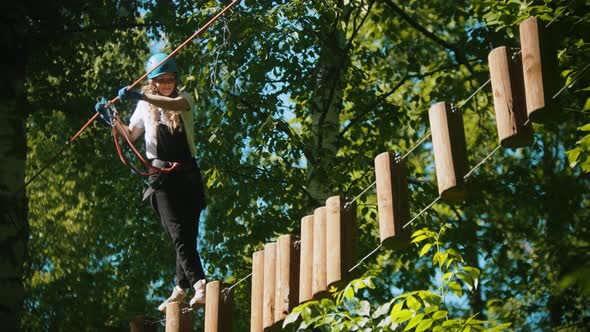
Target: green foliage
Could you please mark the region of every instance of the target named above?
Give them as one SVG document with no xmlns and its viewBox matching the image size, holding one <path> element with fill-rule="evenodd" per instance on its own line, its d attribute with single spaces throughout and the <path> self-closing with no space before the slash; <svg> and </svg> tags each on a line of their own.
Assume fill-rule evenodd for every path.
<svg viewBox="0 0 590 332">
<path fill-rule="evenodd" d="M 233 283 L 250 272 L 250 254 L 283 233 L 299 233 L 299 219 L 324 203 L 324 196 L 333 194 L 354 197 L 373 182 L 373 158 L 384 150 L 404 154 L 428 131 L 428 109 L 435 101 L 461 102 L 488 79 L 486 58 L 493 46 L 517 45 L 517 24 L 530 13 L 554 24 L 560 34 L 558 52 L 562 76 L 570 86 L 560 97 L 563 118 L 554 124 L 535 125 L 535 143 L 529 148 L 499 151 L 469 179 L 469 202 L 436 205 L 413 223 L 415 245 L 405 250 L 382 252 L 366 266 L 366 278 L 355 280 L 333 298 L 301 305 L 288 320 L 288 327 L 352 330 L 396 330 L 507 329 L 535 331 L 574 325 L 588 316 L 588 260 L 589 178 L 581 173 L 588 168 L 587 122 L 588 80 L 583 70 L 587 60 L 588 5 L 535 1 L 306 1 L 244 1 L 178 54 L 184 88 L 196 98 L 195 127 L 199 162 L 207 184 L 209 204 L 201 225 L 199 242 L 208 277 Z M 31 235 L 24 330 L 74 330 L 127 329 L 130 318 L 139 313 L 161 318 L 154 308 L 170 292 L 174 270 L 173 251 L 149 208 L 140 202 L 141 181 L 117 162 L 107 129 L 92 126 L 60 159 L 28 188 Z M 144 62 L 157 36 L 166 51 L 180 44 L 223 5 L 214 1 L 112 1 L 91 4 L 49 1 L 31 10 L 32 45 L 26 85 L 31 114 L 27 124 L 27 175 L 38 169 L 91 115 L 96 96 L 111 96 L 142 73 Z M 497 145 L 490 90 L 485 88 L 460 110 L 464 116 L 470 165 L 475 165 Z M 430 143 L 425 142 L 405 160 L 409 175 L 411 211 L 414 215 L 438 195 Z M 376 196 L 370 191 L 358 200 L 359 253 L 371 251 L 378 238 Z M 235 331 L 248 329 L 249 285 L 244 283 L 235 288 Z M 128 118 L 132 105 L 117 105 L 119 112 Z"/>
<path fill-rule="evenodd" d="M 412 242 L 417 244 L 422 257 L 435 248 L 431 258 L 432 266 L 438 268 L 441 278 L 431 287 L 437 290 L 420 290 L 404 292 L 382 304 L 370 301 L 370 292 L 375 290 L 374 277 L 369 277 L 352 280 L 343 290 L 333 292 L 333 298 L 307 302 L 295 308 L 283 322 L 283 328 L 290 327 L 298 331 L 305 331 L 311 329 L 322 331 L 456 331 L 508 331 L 511 323 L 497 323 L 476 319 L 478 315 L 464 318 L 449 318 L 450 304 L 445 300 L 449 291 L 459 298 L 463 297 L 464 289 L 471 293 L 477 287 L 480 273 L 479 269 L 465 265 L 462 257 L 455 249 L 448 247 L 448 243 L 444 240 L 444 235 L 451 225 L 443 225 L 437 233 L 426 228 L 415 231 L 412 235 Z"/>
</svg>

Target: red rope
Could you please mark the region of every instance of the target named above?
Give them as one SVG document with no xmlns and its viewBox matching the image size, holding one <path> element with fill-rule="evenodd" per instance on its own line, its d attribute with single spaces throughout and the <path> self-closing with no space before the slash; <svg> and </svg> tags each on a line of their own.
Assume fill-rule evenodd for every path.
<svg viewBox="0 0 590 332">
<path fill-rule="evenodd" d="M 128 161 L 123 153 L 119 142 L 118 135 L 116 127 L 112 127 L 112 132 L 117 152 L 120 159 L 122 163 L 128 167 L 135 173 L 142 176 L 148 176 L 153 175 L 159 173 L 166 173 L 174 170 L 181 165 L 176 162 L 172 162 L 172 166 L 164 168 L 160 168 L 153 166 L 150 162 L 145 160 L 140 153 L 136 148 L 131 140 L 127 134 L 124 130 L 121 131 L 124 138 L 128 145 L 143 165 L 152 170 L 148 172 L 141 172 Z M 120 123 L 122 123 L 118 115 L 115 115 L 115 119 Z"/>
<path fill-rule="evenodd" d="M 203 32 L 224 13 L 242 0 L 234 0 L 217 14 L 179 46 L 157 65 L 143 75 L 128 87 L 128 90 L 132 89 L 150 74 L 154 70 L 170 58 L 177 54 L 179 51 L 191 41 Z M 79 137 L 82 133 L 99 115 L 97 111 L 80 129 L 77 133 L 72 136 L 60 150 L 51 157 L 49 161 L 36 172 L 25 184 L 23 188 L 25 188 L 54 162 L 66 149 L 74 141 Z M 146 174 L 151 175 L 148 173 L 143 173 L 134 168 L 125 158 L 121 151 L 119 155 L 123 164 L 129 167 L 137 173 L 142 175 Z M 143 163 L 145 161 L 130 142 L 128 138 L 124 135 L 130 146 Z M 106 107 L 108 107 L 118 101 L 119 97 L 118 96 L 107 102 Z M 120 150 L 117 134 L 113 133 L 118 151 Z M 151 169 L 155 168 L 150 164 L 146 162 Z M 170 168 L 163 169 L 160 171 L 165 171 Z M 171 168 L 175 167 L 173 163 Z"/>
</svg>

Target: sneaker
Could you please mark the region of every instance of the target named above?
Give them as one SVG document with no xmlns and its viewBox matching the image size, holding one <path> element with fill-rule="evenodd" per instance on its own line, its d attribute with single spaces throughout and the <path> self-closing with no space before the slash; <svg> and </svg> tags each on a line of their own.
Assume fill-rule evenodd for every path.
<svg viewBox="0 0 590 332">
<path fill-rule="evenodd" d="M 158 310 L 162 312 L 162 313 L 166 313 L 166 307 L 168 303 L 173 302 L 179 302 L 183 300 L 186 296 L 186 291 L 178 286 L 175 286 L 173 290 L 172 295 L 162 303 L 159 305 Z"/>
<path fill-rule="evenodd" d="M 204 305 L 205 303 L 206 279 L 201 279 L 194 284 L 193 288 L 195 289 L 195 293 L 194 297 L 190 300 L 190 307 L 192 307 L 196 305 Z"/>
</svg>

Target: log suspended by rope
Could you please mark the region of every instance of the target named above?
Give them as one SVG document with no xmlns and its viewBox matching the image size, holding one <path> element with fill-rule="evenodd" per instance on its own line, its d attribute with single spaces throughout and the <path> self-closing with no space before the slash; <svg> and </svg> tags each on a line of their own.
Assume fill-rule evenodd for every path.
<svg viewBox="0 0 590 332">
<path fill-rule="evenodd" d="M 494 49 L 489 53 L 488 58 L 497 128 L 498 136 L 500 142 L 504 147 L 515 148 L 529 146 L 533 143 L 532 127 L 530 124 L 524 125 L 527 121 L 527 113 L 521 53 L 513 53 L 506 47 L 502 46 Z"/>
<path fill-rule="evenodd" d="M 292 309 L 298 305 L 299 301 L 298 297 L 299 293 L 299 245 L 297 245 L 293 235 L 287 234 L 279 237 L 277 241 L 276 278 L 275 303 L 275 324 L 279 326 Z"/>
<path fill-rule="evenodd" d="M 194 315 L 184 314 L 182 310 L 189 307 L 187 303 L 179 302 L 169 302 L 166 307 L 166 319 L 165 332 L 193 332 L 193 323 Z"/>
<path fill-rule="evenodd" d="M 301 219 L 300 253 L 300 267 L 299 271 L 300 275 L 299 284 L 299 303 L 303 303 L 313 299 L 312 282 L 313 284 L 313 247 L 314 215 L 309 215 Z"/>
<path fill-rule="evenodd" d="M 410 227 L 403 228 L 404 224 L 409 220 L 410 216 L 408 187 L 404 160 L 395 156 L 389 152 L 385 152 L 378 155 L 375 159 L 376 187 L 377 196 L 380 239 L 382 246 L 399 249 L 409 246 L 410 242 L 411 231 Z"/>
<path fill-rule="evenodd" d="M 351 276 L 348 270 L 355 264 L 356 242 L 356 221 L 355 219 L 356 205 L 352 204 L 347 208 L 345 208 L 346 200 L 343 196 L 334 196 L 327 199 L 326 204 L 326 280 L 328 289 L 332 287 L 342 288 L 349 281 Z"/>
<path fill-rule="evenodd" d="M 266 331 L 270 330 L 273 326 L 275 322 L 274 312 L 276 285 L 276 243 L 269 243 L 264 246 L 264 281 L 263 304 L 263 329 Z"/>
<path fill-rule="evenodd" d="M 535 17 L 530 17 L 522 22 L 519 27 L 521 48 L 523 63 L 523 73 L 527 110 L 529 119 L 534 122 L 545 122 L 556 118 L 558 108 L 554 96 L 558 90 L 560 78 L 558 71 L 557 60 L 552 36 L 550 31 Z"/>
<path fill-rule="evenodd" d="M 136 315 L 130 323 L 130 331 L 133 332 L 155 332 L 156 330 L 155 326 L 147 324 L 145 315 Z"/>
<path fill-rule="evenodd" d="M 205 318 L 205 323 L 204 332 L 228 332 L 232 331 L 232 307 L 233 303 L 232 302 L 233 294 L 231 290 L 223 292 L 223 284 L 219 281 L 207 282 L 206 289 Z M 185 315 L 189 317 L 193 315 Z"/>
<path fill-rule="evenodd" d="M 430 122 L 438 188 L 441 198 L 447 201 L 456 201 L 465 199 L 467 195 L 465 184 L 464 177 L 468 169 L 466 142 L 462 114 L 460 110 L 453 107 L 448 102 L 440 102 L 431 106 L 429 110 L 429 118 Z"/>
<path fill-rule="evenodd" d="M 263 323 L 263 308 L 264 286 L 264 250 L 253 252 L 252 261 L 252 275 L 251 298 L 251 313 L 250 332 L 264 332 Z"/>
<path fill-rule="evenodd" d="M 313 232 L 313 261 L 312 284 L 312 293 L 314 299 L 320 299 L 328 296 L 326 262 L 326 207 L 315 208 L 313 220 L 314 221 Z"/>
</svg>

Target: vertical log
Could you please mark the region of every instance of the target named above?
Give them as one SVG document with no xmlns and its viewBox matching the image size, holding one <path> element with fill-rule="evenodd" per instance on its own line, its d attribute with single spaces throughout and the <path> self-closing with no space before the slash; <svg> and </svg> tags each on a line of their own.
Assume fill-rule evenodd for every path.
<svg viewBox="0 0 590 332">
<path fill-rule="evenodd" d="M 559 79 L 556 56 L 552 42 L 550 31 L 544 27 L 543 23 L 538 21 L 534 16 L 522 21 L 519 27 L 520 33 L 520 38 L 523 66 L 523 71 L 527 110 L 529 118 L 534 122 L 543 122 L 556 117 L 557 108 L 553 96 L 557 92 Z"/>
<path fill-rule="evenodd" d="M 313 275 L 313 232 L 314 222 L 313 215 L 309 215 L 302 218 L 301 222 L 300 265 L 299 274 L 300 272 L 299 291 L 299 303 L 303 303 L 313 299 L 312 285 Z"/>
<path fill-rule="evenodd" d="M 496 119 L 499 140 L 502 146 L 513 148 L 532 145 L 533 139 L 531 125 L 524 126 L 527 119 L 527 115 L 522 66 L 521 54 L 512 54 L 506 47 L 502 46 L 494 49 L 489 53 L 488 58 Z"/>
<path fill-rule="evenodd" d="M 193 314 L 191 313 L 183 314 L 182 312 L 183 308 L 187 308 L 189 304 L 178 302 L 169 302 L 166 307 L 166 323 L 165 332 L 188 332 L 193 331 Z"/>
<path fill-rule="evenodd" d="M 252 272 L 251 302 L 251 332 L 263 332 L 263 308 L 264 286 L 264 251 L 260 250 L 255 252 L 253 255 Z"/>
<path fill-rule="evenodd" d="M 379 227 L 381 244 L 386 247 L 395 248 L 406 248 L 410 243 L 411 230 L 410 226 L 403 228 L 404 224 L 408 222 L 410 214 L 409 209 L 409 196 L 405 165 L 402 158 L 396 158 L 391 152 L 385 152 L 378 155 L 375 159 L 376 185 L 378 208 Z"/>
<path fill-rule="evenodd" d="M 130 324 L 130 331 L 133 332 L 145 332 L 145 316 L 141 315 L 139 315 L 134 317 Z"/>
<path fill-rule="evenodd" d="M 341 196 L 334 196 L 327 199 L 326 204 L 326 229 L 327 281 L 328 289 L 332 286 L 339 288 L 346 284 L 349 280 L 351 274 L 347 271 L 354 265 L 356 248 L 355 233 L 355 214 L 351 211 L 356 211 L 356 206 L 352 205 L 349 210 L 345 209 L 346 199 Z"/>
<path fill-rule="evenodd" d="M 440 102 L 431 106 L 429 110 L 429 116 L 437 178 L 439 193 L 444 200 L 451 201 L 463 200 L 466 196 L 466 190 L 463 178 L 467 174 L 468 164 L 464 128 L 462 114 L 459 110 L 451 107 L 451 105 L 445 102 Z"/>
<path fill-rule="evenodd" d="M 231 330 L 232 315 L 231 310 L 231 293 L 223 294 L 223 284 L 218 281 L 207 282 L 206 289 L 205 320 L 204 332 L 230 332 Z"/>
<path fill-rule="evenodd" d="M 314 210 L 313 244 L 313 269 L 312 292 L 315 299 L 325 298 L 328 294 L 327 290 L 326 259 L 326 207 L 321 207 Z"/>
<path fill-rule="evenodd" d="M 274 318 L 275 293 L 276 285 L 276 243 L 269 243 L 265 245 L 264 254 L 264 283 L 263 306 L 263 327 L 265 331 L 270 330 L 273 326 L 275 321 Z"/>
<path fill-rule="evenodd" d="M 275 324 L 280 327 L 280 322 L 285 319 L 288 313 L 298 304 L 299 262 L 299 251 L 295 244 L 295 238 L 291 235 L 283 235 L 278 238 L 277 245 L 277 255 L 275 303 Z"/>
</svg>

